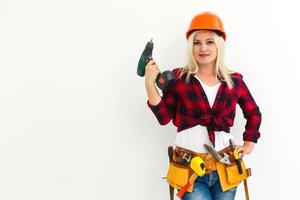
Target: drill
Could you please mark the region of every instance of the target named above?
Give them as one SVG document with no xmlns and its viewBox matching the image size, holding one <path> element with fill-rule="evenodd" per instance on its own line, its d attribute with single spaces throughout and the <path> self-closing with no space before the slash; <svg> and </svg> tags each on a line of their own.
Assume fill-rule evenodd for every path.
<svg viewBox="0 0 300 200">
<path fill-rule="evenodd" d="M 143 51 L 139 60 L 137 70 L 137 74 L 142 77 L 145 75 L 145 68 L 149 61 L 152 60 L 152 55 L 153 45 L 152 38 L 146 45 L 145 49 Z M 172 88 L 175 83 L 176 78 L 174 74 L 169 70 L 167 70 L 162 73 L 158 74 L 156 81 L 156 85 L 162 90 L 168 90 Z"/>
</svg>

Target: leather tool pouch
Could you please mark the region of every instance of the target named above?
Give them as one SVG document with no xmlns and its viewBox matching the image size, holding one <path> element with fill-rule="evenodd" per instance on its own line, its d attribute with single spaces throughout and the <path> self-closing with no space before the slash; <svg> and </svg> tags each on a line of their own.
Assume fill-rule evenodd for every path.
<svg viewBox="0 0 300 200">
<path fill-rule="evenodd" d="M 223 192 L 233 188 L 239 185 L 243 180 L 249 178 L 247 177 L 251 176 L 251 169 L 246 169 L 246 167 L 244 161 L 241 162 L 243 173 L 241 174 L 239 174 L 238 167 L 236 163 L 233 158 L 230 158 L 233 164 L 229 165 L 219 162 L 216 163 L 217 170 L 220 182 Z"/>
<path fill-rule="evenodd" d="M 189 179 L 193 173 L 192 169 L 189 166 L 189 162 L 193 156 L 193 154 L 191 151 L 185 150 L 179 148 L 175 148 L 172 153 L 172 157 L 170 162 L 168 171 L 167 176 L 166 178 L 168 183 L 174 188 L 179 189 L 186 185 L 188 183 Z M 193 183 L 190 188 L 189 187 L 188 192 L 192 192 L 193 190 Z"/>
<path fill-rule="evenodd" d="M 167 179 L 168 183 L 174 188 L 179 189 L 186 185 L 187 184 L 189 179 L 193 172 L 189 166 L 180 165 L 172 161 L 170 163 L 166 179 Z M 193 190 L 193 186 L 192 184 L 188 190 L 188 192 L 192 192 Z"/>
</svg>

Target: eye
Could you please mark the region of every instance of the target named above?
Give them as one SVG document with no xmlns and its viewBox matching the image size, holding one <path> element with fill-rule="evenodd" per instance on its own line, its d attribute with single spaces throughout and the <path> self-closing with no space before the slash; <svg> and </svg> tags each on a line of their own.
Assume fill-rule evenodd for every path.
<svg viewBox="0 0 300 200">
<path fill-rule="evenodd" d="M 214 44 L 215 42 L 211 40 L 212 41 L 207 41 L 207 44 Z"/>
<path fill-rule="evenodd" d="M 194 40 L 193 45 L 199 45 L 201 43 L 199 41 L 195 41 Z"/>
</svg>

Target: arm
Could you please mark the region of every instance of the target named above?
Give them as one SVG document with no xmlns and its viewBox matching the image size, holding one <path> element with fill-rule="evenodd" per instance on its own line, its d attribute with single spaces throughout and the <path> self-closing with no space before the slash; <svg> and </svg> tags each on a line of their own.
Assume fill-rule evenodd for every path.
<svg viewBox="0 0 300 200">
<path fill-rule="evenodd" d="M 238 150 L 241 154 L 241 156 L 244 156 L 244 154 L 249 154 L 253 151 L 255 144 L 260 136 L 259 127 L 260 129 L 261 119 L 261 114 L 258 106 L 257 105 L 248 88 L 244 81 L 242 79 L 239 83 L 239 87 L 240 93 L 238 101 L 238 103 L 241 108 L 243 112 L 244 117 L 246 120 L 245 130 L 243 134 L 243 137 L 244 143 L 242 146 L 238 146 Z"/>
<path fill-rule="evenodd" d="M 146 68 L 145 77 L 145 87 L 147 92 L 148 98 L 147 104 L 152 111 L 156 117 L 160 124 L 164 125 L 169 123 L 173 117 L 173 116 L 175 112 L 176 98 L 175 90 L 174 88 L 169 91 L 163 91 L 163 97 L 161 97 L 158 91 L 155 86 L 155 81 L 159 72 L 158 66 L 154 63 L 156 62 L 152 60 L 147 64 Z"/>
<path fill-rule="evenodd" d="M 147 92 L 148 98 L 149 103 L 152 105 L 157 105 L 161 100 L 161 98 L 155 86 L 155 81 L 157 77 L 160 72 L 154 60 L 150 60 L 146 66 L 145 75 L 145 87 Z"/>
</svg>

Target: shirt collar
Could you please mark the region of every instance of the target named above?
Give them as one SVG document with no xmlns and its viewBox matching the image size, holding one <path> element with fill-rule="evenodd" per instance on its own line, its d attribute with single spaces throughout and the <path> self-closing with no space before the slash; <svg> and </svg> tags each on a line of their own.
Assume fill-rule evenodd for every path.
<svg viewBox="0 0 300 200">
<path fill-rule="evenodd" d="M 217 78 L 221 84 L 226 83 L 226 81 L 219 76 L 217 76 Z M 191 76 L 197 79 L 199 78 L 194 74 L 191 74 Z"/>
</svg>

